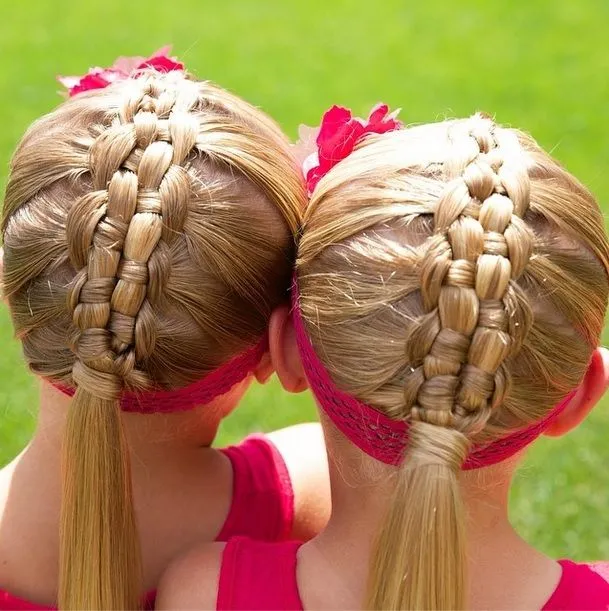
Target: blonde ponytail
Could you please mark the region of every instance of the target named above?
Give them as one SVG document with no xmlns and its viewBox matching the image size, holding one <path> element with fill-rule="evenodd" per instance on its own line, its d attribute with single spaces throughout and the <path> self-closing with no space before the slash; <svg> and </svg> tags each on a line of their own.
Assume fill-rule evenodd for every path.
<svg viewBox="0 0 609 611">
<path fill-rule="evenodd" d="M 127 609 L 139 609 L 142 589 L 140 547 L 133 509 L 128 451 L 122 428 L 118 400 L 94 396 L 83 389 L 78 389 L 69 409 L 64 440 L 63 492 L 60 529 L 59 608 L 72 610 Z"/>
<path fill-rule="evenodd" d="M 458 479 L 458 472 L 467 454 L 468 442 L 465 436 L 456 431 L 417 421 L 411 428 L 410 449 L 396 475 L 395 488 L 386 519 L 379 535 L 371 561 L 366 608 L 382 611 L 425 609 L 464 609 L 466 604 L 466 578 L 465 521 Z"/>
</svg>

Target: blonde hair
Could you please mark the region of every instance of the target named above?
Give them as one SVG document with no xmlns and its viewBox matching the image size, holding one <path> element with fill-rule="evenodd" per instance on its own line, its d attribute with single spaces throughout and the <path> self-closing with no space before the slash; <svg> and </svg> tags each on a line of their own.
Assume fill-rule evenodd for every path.
<svg viewBox="0 0 609 611">
<path fill-rule="evenodd" d="M 411 422 L 408 451 L 397 474 L 394 497 L 371 560 L 367 609 L 459 609 L 467 604 L 465 528 L 457 475 L 473 443 L 485 443 L 539 420 L 580 383 L 601 333 L 608 295 L 609 248 L 599 208 L 591 194 L 522 132 L 499 127 L 482 114 L 470 118 L 417 127 L 370 138 L 319 183 L 305 216 L 297 263 L 302 314 L 314 348 L 338 387 L 395 418 Z"/>
<path fill-rule="evenodd" d="M 71 609 L 122 609 L 139 607 L 141 594 L 140 548 L 133 511 L 128 453 L 121 426 L 119 398 L 123 390 L 172 389 L 191 384 L 258 341 L 265 332 L 271 310 L 285 299 L 295 251 L 294 239 L 304 201 L 303 185 L 283 134 L 265 114 L 215 85 L 188 79 L 181 73 L 149 73 L 102 90 L 78 95 L 35 123 L 27 132 L 14 155 L 5 198 L 3 224 L 5 252 L 4 285 L 16 331 L 31 369 L 41 376 L 77 389 L 69 410 L 65 435 L 59 590 L 59 607 Z"/>
</svg>

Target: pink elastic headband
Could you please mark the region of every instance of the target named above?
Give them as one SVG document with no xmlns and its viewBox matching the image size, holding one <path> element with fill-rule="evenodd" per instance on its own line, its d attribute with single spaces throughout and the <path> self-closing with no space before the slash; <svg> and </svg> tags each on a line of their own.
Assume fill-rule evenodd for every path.
<svg viewBox="0 0 609 611">
<path fill-rule="evenodd" d="M 188 410 L 209 403 L 215 398 L 227 392 L 236 384 L 240 382 L 253 372 L 268 349 L 268 338 L 265 333 L 265 337 L 252 347 L 210 373 L 200 380 L 186 387 L 175 390 L 155 390 L 143 393 L 137 393 L 125 392 L 121 398 L 121 409 L 126 412 L 134 412 L 147 414 L 156 413 L 167 413 Z M 55 387 L 66 395 L 73 396 L 75 392 L 75 388 L 67 388 L 52 382 Z"/>
<path fill-rule="evenodd" d="M 408 440 L 408 423 L 391 419 L 376 409 L 339 390 L 317 356 L 306 332 L 299 307 L 299 294 L 296 279 L 294 279 L 292 290 L 292 314 L 299 351 L 310 387 L 320 407 L 342 433 L 361 450 L 370 456 L 386 464 L 396 465 L 401 463 Z M 490 466 L 501 462 L 514 455 L 531 443 L 548 428 L 569 403 L 576 391 L 573 391 L 564 399 L 543 419 L 529 427 L 518 431 L 484 446 L 474 446 L 462 469 L 467 470 Z"/>
</svg>

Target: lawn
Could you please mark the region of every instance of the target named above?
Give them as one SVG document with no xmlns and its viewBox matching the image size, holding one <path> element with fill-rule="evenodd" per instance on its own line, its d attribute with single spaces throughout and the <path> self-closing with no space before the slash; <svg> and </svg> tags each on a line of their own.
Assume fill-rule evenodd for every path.
<svg viewBox="0 0 609 611">
<path fill-rule="evenodd" d="M 3 184 L 10 152 L 28 123 L 58 103 L 56 74 L 79 74 L 94 65 L 109 65 L 117 55 L 144 55 L 169 42 L 193 73 L 216 81 L 269 111 L 293 137 L 300 122 L 314 124 L 326 107 L 335 102 L 349 105 L 362 115 L 379 99 L 400 108 L 405 122 L 421 122 L 483 110 L 495 114 L 499 121 L 526 129 L 592 189 L 602 203 L 609 206 L 609 124 L 606 117 L 609 98 L 609 54 L 607 50 L 609 4 L 606 0 L 491 2 L 487 0 L 365 1 L 359 0 L 229 0 L 225 2 L 177 0 L 173 2 L 32 0 L 4 7 L 0 28 L 0 180 Z M 609 558 L 609 522 L 605 519 L 609 498 L 609 471 L 606 467 L 609 402 L 605 401 L 578 430 L 563 440 L 540 440 L 530 453 L 517 478 L 512 500 L 512 516 L 523 534 L 548 553 L 580 559 Z M 36 383 L 24 370 L 5 309 L 0 312 L 0 460 L 7 461 L 26 443 L 35 423 Z M 254 388 L 222 431 L 222 441 L 236 440 L 251 430 L 266 430 L 315 417 L 310 397 L 283 396 L 277 384 Z"/>
</svg>

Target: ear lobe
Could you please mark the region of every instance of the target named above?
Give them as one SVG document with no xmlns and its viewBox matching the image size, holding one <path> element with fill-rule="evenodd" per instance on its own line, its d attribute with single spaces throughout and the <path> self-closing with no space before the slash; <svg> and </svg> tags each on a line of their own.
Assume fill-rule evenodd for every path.
<svg viewBox="0 0 609 611">
<path fill-rule="evenodd" d="M 289 308 L 285 306 L 280 306 L 273 311 L 269 325 L 269 338 L 270 354 L 274 369 L 284 389 L 289 392 L 296 393 L 304 391 L 308 386 L 297 347 L 295 331 L 292 321 Z"/>
<path fill-rule="evenodd" d="M 588 369 L 576 394 L 569 404 L 544 433 L 547 437 L 554 437 L 562 436 L 577 427 L 587 416 L 604 394 L 609 386 L 609 350 L 599 347 L 593 352 Z"/>
<path fill-rule="evenodd" d="M 254 376 L 256 380 L 259 384 L 265 384 L 270 378 L 274 372 L 272 361 L 269 352 L 266 352 L 263 356 L 260 362 L 254 371 Z"/>
</svg>

